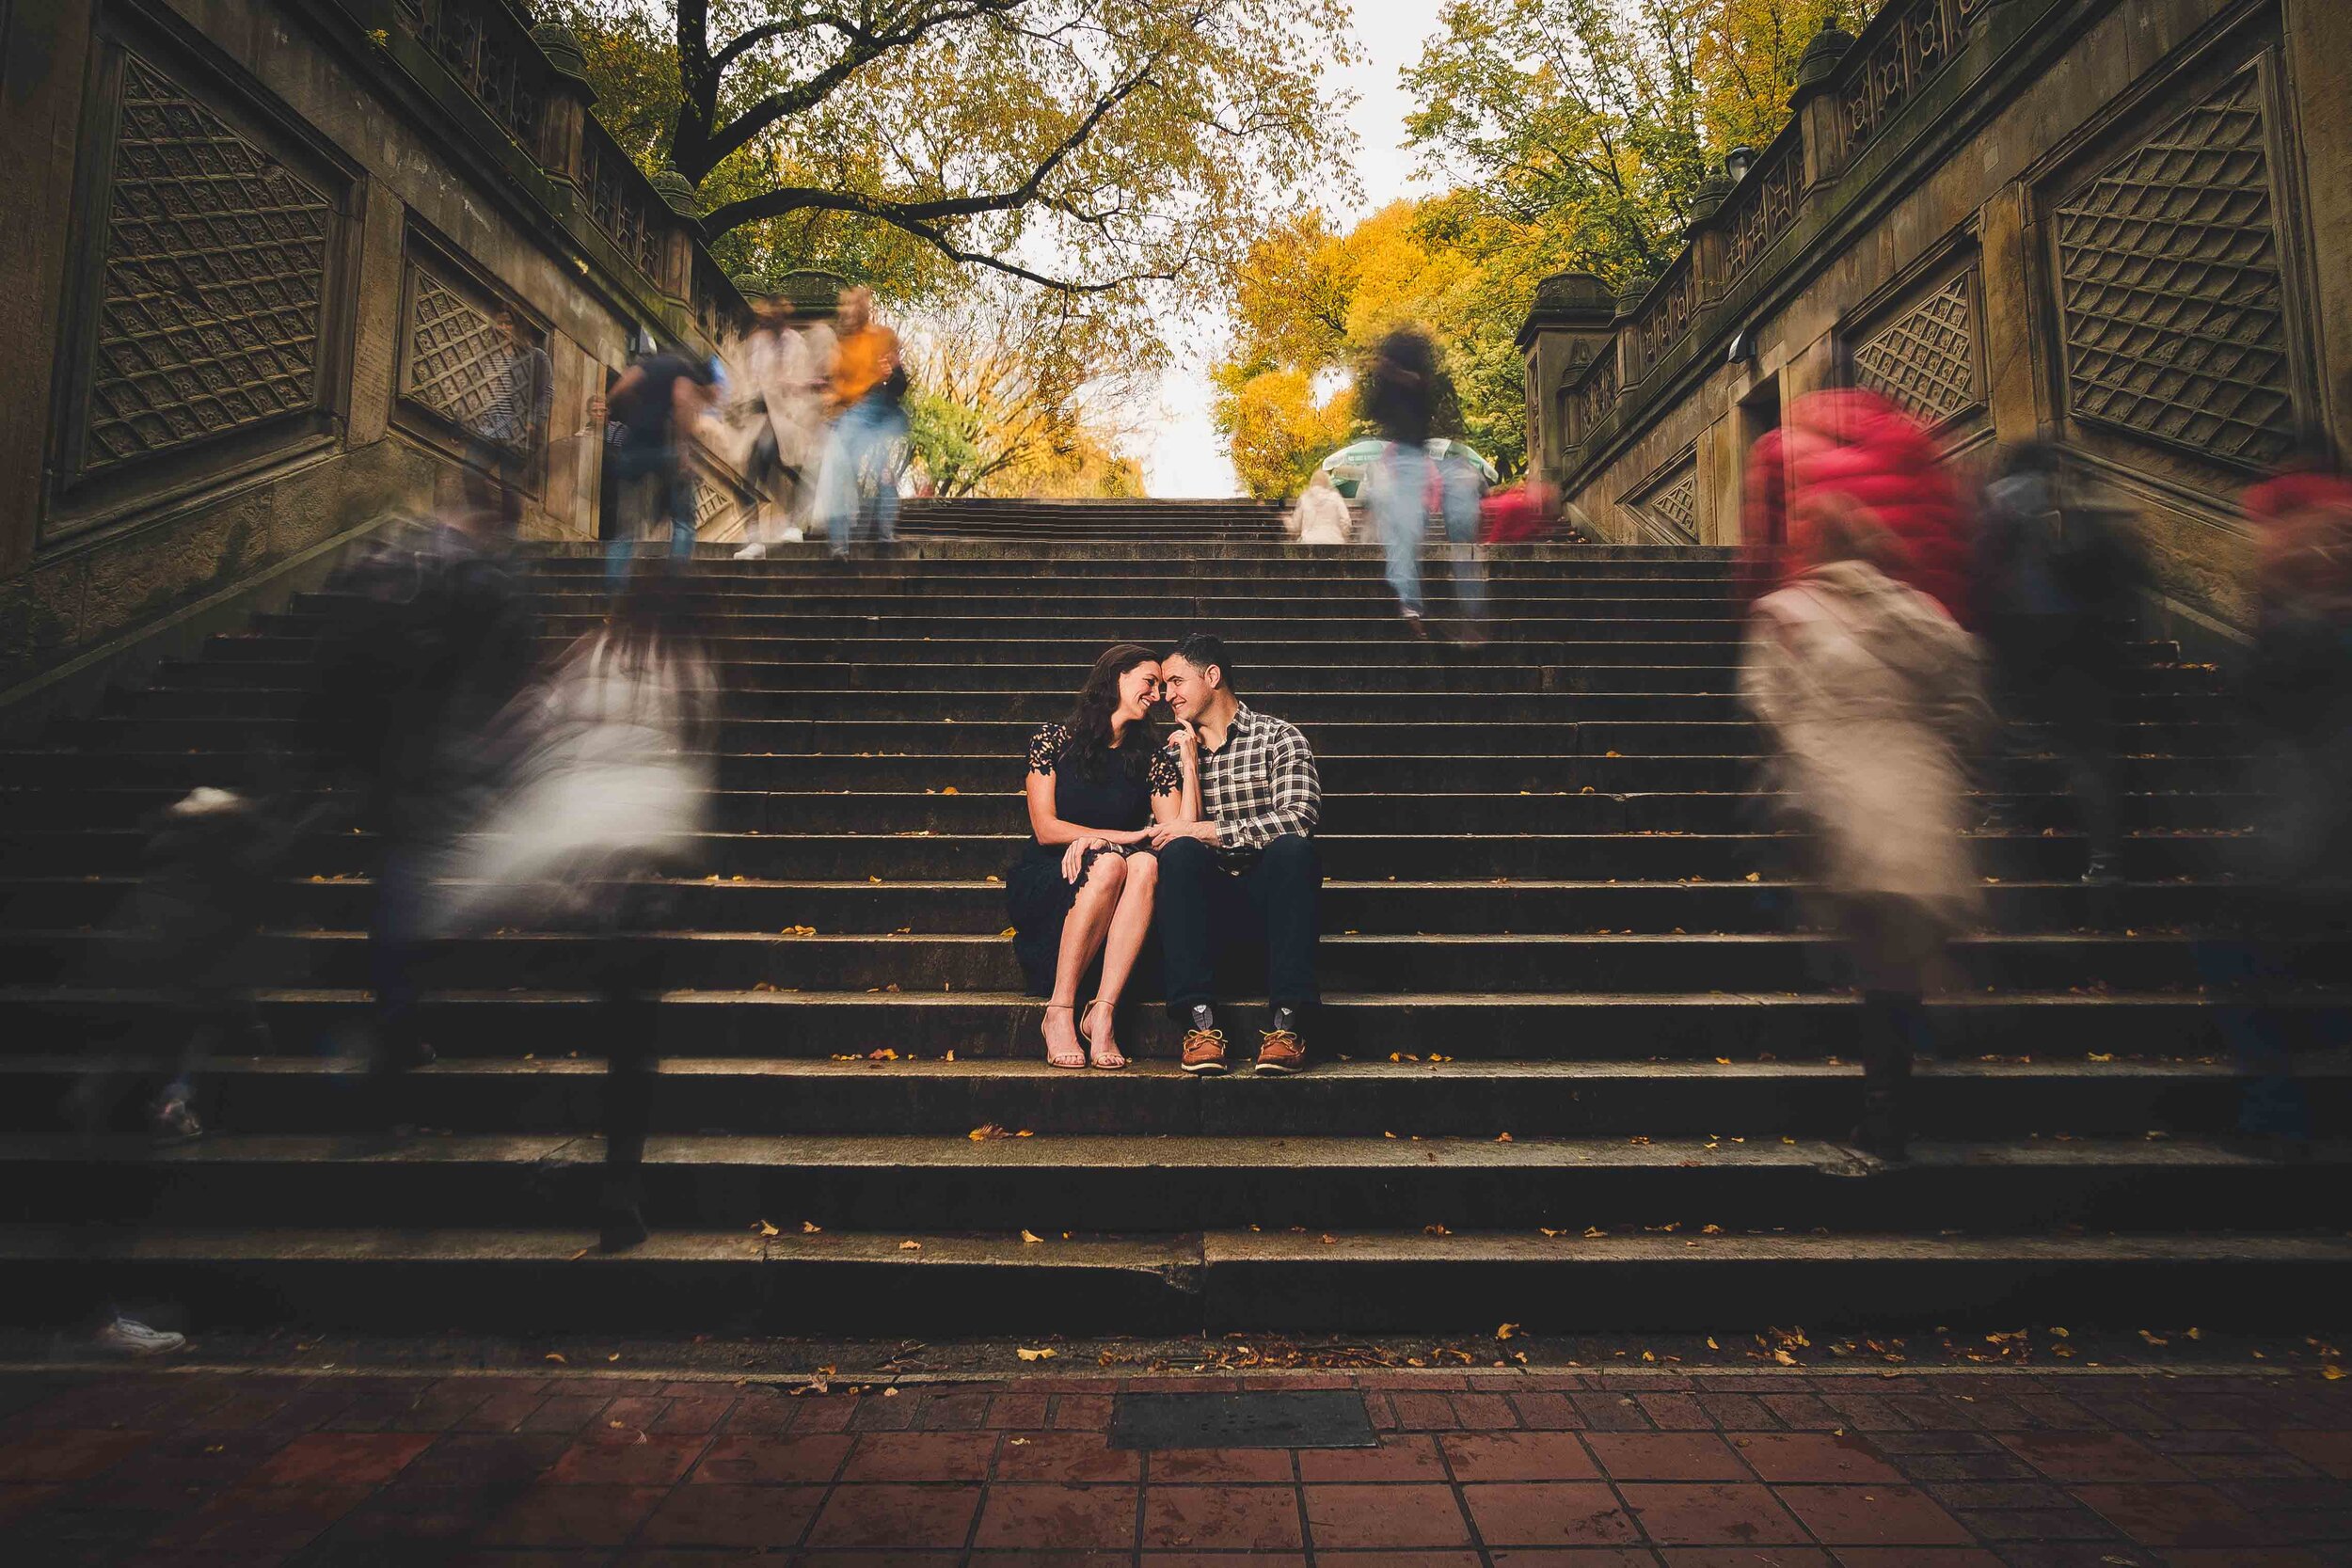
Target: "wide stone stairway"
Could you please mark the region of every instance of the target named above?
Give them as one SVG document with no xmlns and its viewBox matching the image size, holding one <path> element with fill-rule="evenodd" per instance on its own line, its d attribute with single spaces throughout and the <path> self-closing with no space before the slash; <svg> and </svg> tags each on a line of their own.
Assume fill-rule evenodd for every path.
<svg viewBox="0 0 2352 1568">
<path fill-rule="evenodd" d="M 1671 1328 L 1828 1323 L 2300 1320 L 2352 1281 L 2334 1146 L 2292 1167 L 2224 1146 L 2237 1094 L 2190 944 L 2218 908 L 2221 835 L 2248 821 L 2217 675 L 2152 645 L 2127 705 L 2125 886 L 2086 890 L 2083 847 L 2049 762 L 2009 832 L 1978 839 L 1994 922 L 1956 952 L 1963 983 L 1939 1009 L 1951 1059 L 1920 1066 L 1913 1163 L 1879 1168 L 1840 1143 L 1860 1098 L 1844 984 L 1828 943 L 1799 929 L 1751 808 L 1756 735 L 1740 711 L 1729 561 L 1708 551 L 1555 546 L 1493 551 L 1497 641 L 1480 649 L 1403 636 L 1371 548 L 1289 546 L 1266 508 L 1202 503 L 911 505 L 899 546 L 836 564 L 813 545 L 691 566 L 728 682 L 716 826 L 663 933 L 669 977 L 647 1179 L 652 1241 L 618 1258 L 593 1251 L 599 1079 L 580 942 L 513 930 L 462 944 L 432 980 L 425 1028 L 441 1059 L 395 1085 L 404 1132 L 375 1137 L 354 1054 L 364 1024 L 373 841 L 346 825 L 312 837 L 275 898 L 265 947 L 270 1055 L 222 1060 L 200 1089 L 206 1138 L 160 1150 L 133 1130 L 87 1143 L 60 1106 L 85 1059 L 157 1006 L 107 959 L 149 814 L 196 785 L 245 784 L 287 746 L 337 594 L 312 594 L 0 761 L 8 816 L 0 845 L 0 1313 L 56 1313 L 104 1292 L 184 1301 L 201 1323 L 877 1332 Z M 1009 942 L 1001 875 L 1024 841 L 1024 744 L 1113 640 L 1163 644 L 1196 627 L 1229 640 L 1247 701 L 1302 725 L 1323 764 L 1327 1006 L 1305 1076 L 1185 1079 L 1149 962 L 1120 1032 L 1137 1064 L 1123 1073 L 1049 1070 Z M 550 649 L 591 627 L 604 604 L 601 562 L 577 547 L 533 561 Z M 2339 1125 L 2347 1064 L 2318 1053 L 2305 1063 L 2320 1114 Z M 1226 1019 L 1247 1052 L 1257 1012 L 1236 1003 Z"/>
</svg>

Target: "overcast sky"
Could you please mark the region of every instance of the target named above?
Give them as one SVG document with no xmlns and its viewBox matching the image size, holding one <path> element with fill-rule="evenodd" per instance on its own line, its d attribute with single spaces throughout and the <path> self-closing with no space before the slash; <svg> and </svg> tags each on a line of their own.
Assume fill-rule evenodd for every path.
<svg viewBox="0 0 2352 1568">
<path fill-rule="evenodd" d="M 1357 0 L 1355 29 L 1359 63 L 1331 75 L 1332 91 L 1352 90 L 1358 99 L 1349 119 L 1359 142 L 1356 167 L 1362 194 L 1354 205 L 1331 204 L 1343 226 L 1418 187 L 1411 178 L 1413 156 L 1400 148 L 1409 102 L 1398 77 L 1401 70 L 1418 59 L 1423 41 L 1436 31 L 1439 0 Z M 1178 360 L 1161 379 L 1162 419 L 1143 453 L 1148 492 L 1154 496 L 1223 496 L 1237 493 L 1232 468 L 1209 417 L 1208 367 L 1222 345 L 1224 327 L 1221 319 L 1179 323 L 1173 333 Z"/>
</svg>

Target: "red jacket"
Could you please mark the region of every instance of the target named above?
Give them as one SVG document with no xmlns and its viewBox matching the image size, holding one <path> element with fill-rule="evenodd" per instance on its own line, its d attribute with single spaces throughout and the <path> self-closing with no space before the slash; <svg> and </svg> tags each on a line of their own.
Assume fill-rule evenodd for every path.
<svg viewBox="0 0 2352 1568">
<path fill-rule="evenodd" d="M 1963 625 L 1971 624 L 1968 584 L 1972 525 L 1928 428 L 1892 401 L 1866 388 L 1837 388 L 1807 394 L 1789 405 L 1780 428 L 1756 441 L 1749 455 L 1742 532 L 1750 556 L 1749 581 L 1760 591 L 1787 579 L 1796 566 L 1788 533 L 1788 512 L 1812 494 L 1841 493 L 1868 509 L 1893 537 L 1897 549 L 1887 573 L 1934 598 Z"/>
</svg>

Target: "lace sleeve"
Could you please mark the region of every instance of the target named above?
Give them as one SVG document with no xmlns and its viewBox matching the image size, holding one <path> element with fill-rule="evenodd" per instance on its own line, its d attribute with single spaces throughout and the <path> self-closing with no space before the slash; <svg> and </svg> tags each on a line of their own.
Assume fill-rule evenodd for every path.
<svg viewBox="0 0 2352 1568">
<path fill-rule="evenodd" d="M 1182 787 L 1182 770 L 1174 755 L 1162 748 L 1152 759 L 1147 771 L 1147 784 L 1149 793 L 1153 796 L 1178 795 Z"/>
<path fill-rule="evenodd" d="M 1068 742 L 1068 733 L 1063 725 L 1057 723 L 1050 723 L 1041 727 L 1032 737 L 1027 752 L 1028 770 L 1033 773 L 1051 775 L 1055 772 L 1058 758 Z"/>
</svg>

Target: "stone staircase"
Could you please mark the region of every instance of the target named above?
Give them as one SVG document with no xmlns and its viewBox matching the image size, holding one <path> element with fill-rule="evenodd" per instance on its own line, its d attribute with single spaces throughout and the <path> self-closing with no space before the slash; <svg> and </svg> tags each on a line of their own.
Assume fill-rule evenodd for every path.
<svg viewBox="0 0 2352 1568">
<path fill-rule="evenodd" d="M 1743 806 L 1757 738 L 1737 704 L 1729 561 L 1701 550 L 1536 546 L 1493 552 L 1499 641 L 1483 649 L 1408 641 L 1391 620 L 1375 549 L 1288 547 L 1267 510 L 1235 504 L 959 503 L 910 507 L 900 547 L 834 564 L 814 545 L 692 567 L 730 685 L 706 874 L 680 885 L 662 1017 L 646 1246 L 616 1259 L 590 1251 L 600 1064 L 579 1051 L 591 994 L 578 942 L 509 932 L 462 945 L 425 1006 L 440 1062 L 396 1085 L 414 1135 L 372 1139 L 349 1050 L 363 1017 L 372 842 L 346 828 L 309 841 L 273 911 L 264 1001 L 277 1054 L 221 1062 L 200 1097 L 212 1136 L 172 1150 L 71 1136 L 58 1105 L 88 1044 L 154 1008 L 137 990 L 96 983 L 136 864 L 141 816 L 197 784 L 245 782 L 287 742 L 336 594 L 312 594 L 4 760 L 8 813 L 0 857 L 0 1274 L 14 1312 L 61 1310 L 103 1290 L 182 1299 L 203 1320 L 370 1325 L 885 1332 L 1663 1328 L 2006 1319 L 2215 1322 L 2297 1315 L 2352 1279 L 2352 1249 L 2320 1168 L 2279 1167 L 2223 1146 L 2235 1095 L 2185 936 L 2217 912 L 2216 833 L 2246 821 L 2216 677 L 2152 646 L 2128 705 L 2126 887 L 2087 891 L 2065 802 L 2050 792 L 2018 800 L 2019 832 L 1979 840 L 1995 928 L 1960 944 L 1965 986 L 1941 1008 L 1958 1059 L 1921 1068 L 1915 1162 L 1877 1171 L 1838 1143 L 1858 1101 L 1848 998 L 1823 940 L 1797 930 Z M 1108 641 L 1165 643 L 1197 626 L 1229 639 L 1250 702 L 1302 724 L 1324 766 L 1327 1002 L 1312 1071 L 1295 1080 L 1185 1079 L 1156 1006 L 1129 1009 L 1129 1072 L 1051 1072 L 1009 947 L 1000 875 L 1023 840 L 1022 751 Z M 591 626 L 604 603 L 598 560 L 551 549 L 534 566 L 551 649 Z M 2320 1112 L 2339 1121 L 2352 1062 L 2311 1060 Z"/>
</svg>

